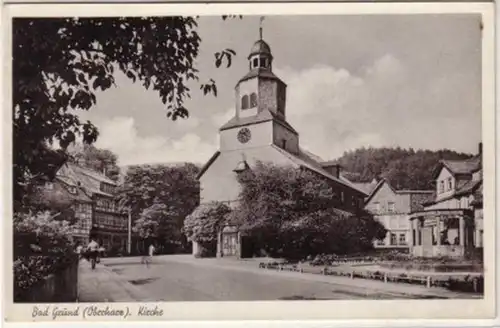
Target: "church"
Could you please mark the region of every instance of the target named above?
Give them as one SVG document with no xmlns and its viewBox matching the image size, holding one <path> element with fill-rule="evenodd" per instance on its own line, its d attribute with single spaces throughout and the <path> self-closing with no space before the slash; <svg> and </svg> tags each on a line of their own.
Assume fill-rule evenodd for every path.
<svg viewBox="0 0 500 328">
<path fill-rule="evenodd" d="M 219 128 L 220 143 L 218 150 L 202 168 L 198 176 L 200 187 L 200 207 L 196 211 L 213 202 L 223 202 L 235 209 L 240 191 L 240 186 L 236 175 L 243 170 L 250 169 L 259 161 L 309 170 L 329 180 L 338 198 L 335 208 L 352 214 L 363 207 L 366 193 L 342 176 L 339 166 L 332 162 L 326 162 L 300 147 L 299 134 L 286 120 L 286 101 L 287 85 L 273 73 L 273 57 L 270 46 L 262 39 L 262 28 L 259 39 L 255 42 L 248 56 L 248 73 L 239 80 L 235 87 L 235 95 L 234 116 Z M 229 256 L 242 257 L 242 238 L 237 228 L 227 226 L 218 234 L 217 256 Z M 200 254 L 199 245 L 193 241 L 193 255 Z"/>
</svg>

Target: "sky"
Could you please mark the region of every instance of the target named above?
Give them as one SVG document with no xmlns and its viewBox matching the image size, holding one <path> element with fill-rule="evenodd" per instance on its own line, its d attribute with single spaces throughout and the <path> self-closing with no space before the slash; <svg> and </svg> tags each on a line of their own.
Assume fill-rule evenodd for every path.
<svg viewBox="0 0 500 328">
<path fill-rule="evenodd" d="M 327 160 L 335 159 L 347 151 L 362 147 L 398 146 L 407 148 L 436 150 L 446 148 L 474 154 L 481 139 L 481 35 L 478 15 L 425 14 L 411 15 L 267 16 L 263 23 L 263 38 L 270 45 L 274 58 L 272 71 L 287 84 L 287 121 L 299 132 L 300 146 Z M 173 121 L 167 118 L 165 108 L 156 92 L 147 90 L 120 74 L 116 78 L 117 87 L 97 94 L 97 105 L 88 112 L 80 114 L 84 119 L 90 119 L 99 129 L 100 135 L 96 143 L 97 147 L 109 149 L 118 155 L 120 165 L 179 162 L 188 161 L 203 164 L 218 148 L 218 128 L 234 115 L 234 86 L 248 70 L 247 57 L 251 47 L 258 38 L 259 16 L 246 16 L 242 19 L 224 21 L 219 17 L 200 17 L 198 32 L 202 40 L 197 66 L 200 72 L 200 82 L 214 78 L 218 87 L 218 96 L 204 96 L 198 88 L 192 88 L 192 98 L 185 103 L 191 115 L 188 119 Z M 234 49 L 237 54 L 230 68 L 215 68 L 214 53 L 225 48 Z"/>
</svg>

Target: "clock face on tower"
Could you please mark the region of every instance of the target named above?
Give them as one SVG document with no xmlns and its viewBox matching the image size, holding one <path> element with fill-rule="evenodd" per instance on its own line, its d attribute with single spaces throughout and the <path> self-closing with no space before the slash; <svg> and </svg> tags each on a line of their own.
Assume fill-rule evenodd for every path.
<svg viewBox="0 0 500 328">
<path fill-rule="evenodd" d="M 237 135 L 237 138 L 240 143 L 247 143 L 251 138 L 251 133 L 249 129 L 248 128 L 244 128 L 240 130 Z"/>
</svg>

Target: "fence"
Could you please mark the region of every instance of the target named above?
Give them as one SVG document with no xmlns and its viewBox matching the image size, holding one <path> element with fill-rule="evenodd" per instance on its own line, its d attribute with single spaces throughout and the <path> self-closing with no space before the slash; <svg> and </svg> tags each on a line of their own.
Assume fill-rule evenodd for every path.
<svg viewBox="0 0 500 328">
<path fill-rule="evenodd" d="M 381 271 L 371 272 L 363 270 L 358 271 L 350 269 L 337 270 L 331 268 L 325 267 L 320 270 L 309 270 L 305 267 L 298 265 L 288 265 L 280 263 L 260 263 L 258 268 L 273 269 L 280 271 L 289 271 L 296 272 L 348 277 L 352 279 L 359 278 L 383 281 L 384 283 L 395 282 L 423 285 L 428 288 L 435 287 L 445 287 L 449 289 L 479 293 L 484 293 L 484 280 L 482 274 L 474 274 L 464 280 L 458 279 L 451 279 L 441 280 L 437 277 L 432 275 L 410 275 L 386 272 Z"/>
<path fill-rule="evenodd" d="M 14 295 L 15 302 L 26 303 L 54 303 L 73 302 L 77 301 L 78 293 L 78 266 L 79 262 L 76 257 L 67 268 L 49 275 L 40 281 L 31 288 L 17 295 Z"/>
</svg>

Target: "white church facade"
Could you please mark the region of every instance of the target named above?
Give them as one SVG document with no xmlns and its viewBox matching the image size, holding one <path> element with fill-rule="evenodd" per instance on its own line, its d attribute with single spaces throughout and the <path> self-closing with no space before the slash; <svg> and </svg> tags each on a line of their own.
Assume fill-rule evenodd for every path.
<svg viewBox="0 0 500 328">
<path fill-rule="evenodd" d="M 270 47 L 261 37 L 253 46 L 248 57 L 249 65 L 249 72 L 237 82 L 235 89 L 235 107 L 234 116 L 219 129 L 220 139 L 219 149 L 203 167 L 198 176 L 200 184 L 200 206 L 216 202 L 223 202 L 235 208 L 239 197 L 240 187 L 237 176 L 239 170 L 252 168 L 258 161 L 301 168 L 315 172 L 330 181 L 335 194 L 339 198 L 335 208 L 352 213 L 362 208 L 367 194 L 346 179 L 342 177 L 339 166 L 331 162 L 325 162 L 300 147 L 299 134 L 286 120 L 286 84 L 273 73 L 273 57 Z M 218 235 L 217 256 L 241 256 L 241 237 L 237 229 L 228 227 Z M 193 254 L 197 255 L 199 248 L 196 242 L 193 242 Z"/>
</svg>

